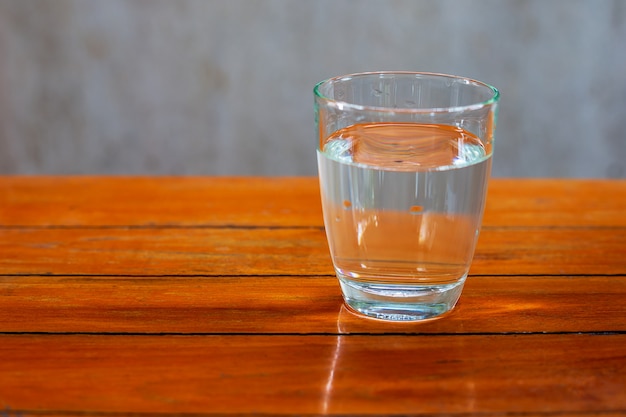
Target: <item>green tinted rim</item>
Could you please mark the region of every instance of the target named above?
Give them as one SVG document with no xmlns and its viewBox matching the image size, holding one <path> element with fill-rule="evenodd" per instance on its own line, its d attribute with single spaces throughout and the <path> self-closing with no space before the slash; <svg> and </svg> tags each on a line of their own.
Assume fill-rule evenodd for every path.
<svg viewBox="0 0 626 417">
<path fill-rule="evenodd" d="M 342 110 L 354 110 L 378 112 L 411 113 L 415 114 L 434 113 L 452 113 L 476 110 L 487 107 L 492 106 L 498 102 L 500 98 L 500 93 L 498 89 L 486 83 L 469 78 L 458 76 L 439 73 L 425 72 L 397 71 L 379 71 L 375 72 L 364 72 L 344 75 L 330 78 L 317 83 L 314 88 L 314 95 L 329 106 Z M 376 76 L 384 76 L 386 75 L 399 75 L 421 77 L 444 78 L 460 81 L 474 86 L 489 89 L 492 93 L 491 97 L 487 100 L 466 105 L 439 108 L 435 107 L 429 108 L 398 108 L 374 106 L 366 106 L 331 98 L 321 93 L 321 88 L 329 84 L 354 78 Z"/>
</svg>

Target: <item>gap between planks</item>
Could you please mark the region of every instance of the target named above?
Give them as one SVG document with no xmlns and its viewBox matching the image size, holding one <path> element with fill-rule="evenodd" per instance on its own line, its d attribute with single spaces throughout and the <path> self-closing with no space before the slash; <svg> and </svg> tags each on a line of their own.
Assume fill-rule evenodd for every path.
<svg viewBox="0 0 626 417">
<path fill-rule="evenodd" d="M 415 331 L 398 332 L 400 331 L 380 333 L 360 332 L 341 333 L 337 332 L 312 332 L 306 333 L 284 332 L 273 333 L 265 332 L 260 333 L 246 332 L 132 332 L 70 332 L 12 331 L 0 331 L 0 336 L 91 336 L 114 337 L 210 337 L 218 336 L 222 337 L 226 336 L 241 337 L 353 337 L 438 337 L 471 337 L 500 336 L 504 337 L 517 336 L 537 336 L 560 335 L 591 336 L 617 336 L 626 335 L 626 331 L 606 330 L 608 331 L 557 331 L 505 332 L 471 332 L 455 333 L 451 332 L 431 333 L 420 333 Z"/>
<path fill-rule="evenodd" d="M 124 225 L 72 225 L 68 224 L 42 225 L 4 225 L 0 224 L 0 230 L 152 230 L 176 230 L 205 229 L 226 229 L 249 230 L 315 230 L 324 231 L 326 227 L 318 225 L 256 225 L 234 224 L 146 224 Z M 618 225 L 613 226 L 597 225 L 568 225 L 506 226 L 502 225 L 498 226 L 484 225 L 481 230 L 499 231 L 514 230 L 626 230 L 626 226 Z"/>
</svg>

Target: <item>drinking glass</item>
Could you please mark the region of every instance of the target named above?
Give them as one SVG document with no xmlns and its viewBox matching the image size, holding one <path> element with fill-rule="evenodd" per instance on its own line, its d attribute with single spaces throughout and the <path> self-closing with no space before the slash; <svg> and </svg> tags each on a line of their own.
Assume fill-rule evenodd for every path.
<svg viewBox="0 0 626 417">
<path fill-rule="evenodd" d="M 491 163 L 499 93 L 496 88 L 479 81 L 452 75 L 410 72 L 372 72 L 339 76 L 321 82 L 314 87 L 318 165 L 324 221 L 330 253 L 346 305 L 355 312 L 377 319 L 396 321 L 414 321 L 435 318 L 453 309 L 461 294 L 472 260 L 481 224 Z"/>
</svg>

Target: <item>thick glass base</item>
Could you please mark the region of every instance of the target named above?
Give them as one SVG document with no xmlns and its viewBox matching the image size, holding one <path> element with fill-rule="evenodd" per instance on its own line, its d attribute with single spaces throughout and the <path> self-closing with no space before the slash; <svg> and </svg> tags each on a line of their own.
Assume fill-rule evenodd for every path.
<svg viewBox="0 0 626 417">
<path fill-rule="evenodd" d="M 436 318 L 452 310 L 460 297 L 465 281 L 465 276 L 454 283 L 439 285 L 414 285 L 360 282 L 337 273 L 345 302 L 350 309 L 371 318 L 389 321 L 421 321 Z"/>
</svg>

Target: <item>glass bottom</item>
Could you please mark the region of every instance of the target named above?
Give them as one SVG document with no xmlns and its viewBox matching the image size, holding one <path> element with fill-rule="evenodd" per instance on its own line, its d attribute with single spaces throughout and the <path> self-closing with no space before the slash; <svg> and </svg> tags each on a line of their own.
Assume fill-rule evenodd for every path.
<svg viewBox="0 0 626 417">
<path fill-rule="evenodd" d="M 368 317 L 381 320 L 397 322 L 402 321 L 422 321 L 437 318 L 452 310 L 460 297 L 465 282 L 466 276 L 451 284 L 435 285 L 416 285 L 372 283 L 357 281 L 338 273 L 338 277 L 346 305 L 352 310 Z"/>
</svg>

